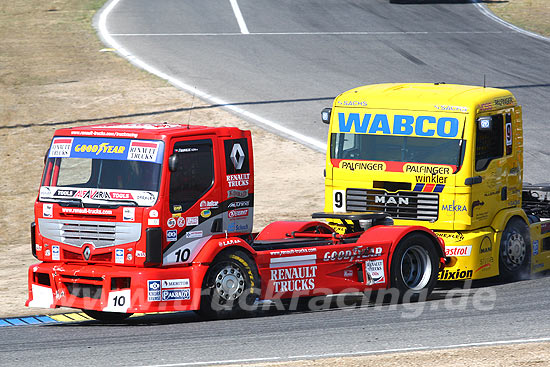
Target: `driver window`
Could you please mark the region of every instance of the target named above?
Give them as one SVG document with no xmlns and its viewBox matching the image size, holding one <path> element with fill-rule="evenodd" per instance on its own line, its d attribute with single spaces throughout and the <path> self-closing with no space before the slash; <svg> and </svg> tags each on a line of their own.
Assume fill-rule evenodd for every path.
<svg viewBox="0 0 550 367">
<path fill-rule="evenodd" d="M 482 171 L 486 170 L 489 164 L 494 159 L 502 158 L 504 154 L 504 130 L 503 115 L 501 114 L 491 115 L 492 123 L 491 128 L 486 130 L 480 130 L 479 125 L 476 123 L 476 142 L 475 171 Z"/>
</svg>

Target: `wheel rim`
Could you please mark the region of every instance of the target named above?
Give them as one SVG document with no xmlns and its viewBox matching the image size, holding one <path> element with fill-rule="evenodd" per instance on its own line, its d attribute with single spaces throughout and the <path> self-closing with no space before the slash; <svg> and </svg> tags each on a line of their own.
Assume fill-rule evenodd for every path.
<svg viewBox="0 0 550 367">
<path fill-rule="evenodd" d="M 227 301 L 236 299 L 243 293 L 245 285 L 244 276 L 240 269 L 232 265 L 226 265 L 216 274 L 214 287 L 220 299 Z"/>
<path fill-rule="evenodd" d="M 420 290 L 426 287 L 430 280 L 432 265 L 430 257 L 427 251 L 422 246 L 415 245 L 407 249 L 404 253 L 401 260 L 401 275 L 404 282 L 407 287 L 412 290 Z"/>
<path fill-rule="evenodd" d="M 524 238 L 521 233 L 517 232 L 512 232 L 505 244 L 503 251 L 503 257 L 505 261 L 506 265 L 509 269 L 514 269 L 520 267 L 523 263 L 525 259 L 527 246 Z"/>
</svg>

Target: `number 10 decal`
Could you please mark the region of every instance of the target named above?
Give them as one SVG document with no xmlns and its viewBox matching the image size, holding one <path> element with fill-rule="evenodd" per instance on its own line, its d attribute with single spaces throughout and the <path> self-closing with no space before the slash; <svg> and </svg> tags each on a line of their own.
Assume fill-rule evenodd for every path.
<svg viewBox="0 0 550 367">
<path fill-rule="evenodd" d="M 333 193 L 333 212 L 346 212 L 345 194 L 345 190 L 334 190 Z"/>
</svg>

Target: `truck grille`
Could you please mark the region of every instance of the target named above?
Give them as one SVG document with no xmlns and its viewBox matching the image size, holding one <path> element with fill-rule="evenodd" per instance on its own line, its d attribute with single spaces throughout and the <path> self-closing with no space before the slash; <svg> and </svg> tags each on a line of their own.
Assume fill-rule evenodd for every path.
<svg viewBox="0 0 550 367">
<path fill-rule="evenodd" d="M 137 241 L 141 238 L 141 223 L 113 222 L 88 221 L 68 220 L 63 220 L 38 218 L 40 234 L 44 237 L 48 239 L 77 247 L 81 247 L 85 244 L 91 244 L 96 248 L 101 248 L 119 245 Z"/>
<path fill-rule="evenodd" d="M 439 207 L 439 195 L 436 193 L 431 193 L 404 191 L 399 191 L 395 193 L 389 193 L 383 190 L 347 189 L 346 194 L 346 211 L 382 211 L 387 213 L 392 217 L 396 219 L 403 219 L 433 221 L 437 220 Z"/>
</svg>

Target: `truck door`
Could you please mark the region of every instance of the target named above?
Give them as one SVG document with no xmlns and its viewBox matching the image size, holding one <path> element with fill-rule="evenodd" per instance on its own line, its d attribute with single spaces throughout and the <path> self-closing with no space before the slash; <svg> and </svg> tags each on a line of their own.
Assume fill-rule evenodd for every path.
<svg viewBox="0 0 550 367">
<path fill-rule="evenodd" d="M 216 185 L 218 163 L 215 159 L 214 145 L 212 139 L 182 140 L 174 142 L 172 154 L 170 159 L 169 192 L 169 209 L 162 224 L 165 229 L 165 237 L 167 244 L 163 257 L 163 265 L 192 261 L 202 245 L 200 239 L 208 236 L 217 231 L 216 223 L 220 222 L 219 231 L 221 231 L 222 216 L 223 212 L 220 204 L 221 196 L 220 185 Z"/>
<path fill-rule="evenodd" d="M 472 198 L 469 209 L 472 220 L 472 229 L 490 225 L 496 213 L 505 208 L 520 206 L 521 184 L 521 147 L 516 136 L 521 134 L 521 121 L 512 121 L 516 116 L 512 114 L 512 109 L 478 117 L 475 126 L 475 158 L 472 181 Z"/>
</svg>

